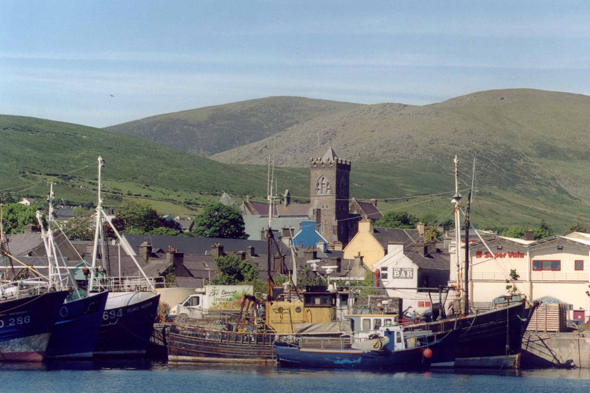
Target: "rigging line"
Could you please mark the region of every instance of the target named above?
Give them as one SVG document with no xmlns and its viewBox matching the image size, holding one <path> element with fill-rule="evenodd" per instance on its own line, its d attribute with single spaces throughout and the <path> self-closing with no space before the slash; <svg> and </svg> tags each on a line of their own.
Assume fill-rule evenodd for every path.
<svg viewBox="0 0 590 393">
<path fill-rule="evenodd" d="M 336 201 L 348 201 L 354 198 L 358 202 L 365 202 L 370 203 L 370 200 L 373 199 L 377 201 L 382 201 L 387 202 L 400 200 L 413 199 L 417 198 L 426 197 L 446 195 L 450 195 L 454 194 L 454 190 L 450 191 L 438 193 L 428 194 L 423 194 L 408 196 L 399 197 L 399 196 L 392 197 L 372 198 L 358 198 L 354 197 L 344 198 L 336 198 Z M 291 198 L 296 198 L 305 200 L 310 199 L 309 195 L 304 196 L 296 195 L 291 194 Z M 465 192 L 469 190 L 469 188 L 460 189 L 461 192 Z M 334 194 L 325 194 L 319 196 L 330 196 Z"/>
</svg>

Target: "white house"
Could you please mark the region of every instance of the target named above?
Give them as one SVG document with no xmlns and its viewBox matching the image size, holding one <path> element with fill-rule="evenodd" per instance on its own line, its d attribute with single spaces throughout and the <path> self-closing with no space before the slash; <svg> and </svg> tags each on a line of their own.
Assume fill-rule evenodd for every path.
<svg viewBox="0 0 590 393">
<path fill-rule="evenodd" d="M 378 285 L 384 289 L 389 297 L 398 297 L 403 299 L 403 308 L 406 309 L 411 306 L 418 314 L 431 307 L 431 302 L 439 303 L 439 287 L 446 287 L 449 279 L 449 271 L 450 267 L 449 254 L 436 249 L 436 242 L 411 246 L 404 246 L 402 242 L 395 243 L 388 243 L 387 254 L 373 265 L 373 271 L 378 278 Z"/>
</svg>

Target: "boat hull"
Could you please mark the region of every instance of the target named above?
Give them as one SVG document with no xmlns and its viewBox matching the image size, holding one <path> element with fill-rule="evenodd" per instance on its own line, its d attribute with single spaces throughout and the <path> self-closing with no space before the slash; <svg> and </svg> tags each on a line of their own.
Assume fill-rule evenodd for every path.
<svg viewBox="0 0 590 393">
<path fill-rule="evenodd" d="M 416 328 L 430 330 L 434 332 L 457 328 L 460 332 L 455 367 L 478 368 L 519 368 L 522 339 L 535 307 L 526 309 L 524 302 L 504 308 L 490 311 L 464 317 L 453 318 L 438 322 L 408 326 L 409 330 Z"/>
<path fill-rule="evenodd" d="M 31 362 L 40 361 L 44 358 L 54 324 L 57 318 L 59 310 L 67 295 L 68 291 L 59 291 L 18 299 L 0 302 L 0 361 L 22 361 Z"/>
<path fill-rule="evenodd" d="M 156 319 L 160 296 L 156 295 L 132 304 L 110 308 L 105 309 L 94 351 L 94 355 L 98 357 L 140 357 L 145 355 L 148 347 L 153 330 L 153 325 Z"/>
<path fill-rule="evenodd" d="M 171 324 L 167 332 L 168 358 L 169 362 L 237 362 L 274 363 L 275 355 L 274 334 L 232 332 L 213 330 L 203 328 Z"/>
<path fill-rule="evenodd" d="M 92 358 L 103 316 L 108 295 L 108 292 L 104 292 L 63 304 L 59 311 L 59 316 L 56 322 L 47 348 L 46 359 L 75 359 Z"/>
<path fill-rule="evenodd" d="M 433 364 L 452 364 L 455 358 L 459 334 L 457 330 L 446 334 L 436 342 L 428 346 L 429 353 L 425 352 L 425 347 L 394 351 L 388 349 L 377 351 L 363 351 L 352 349 L 324 349 L 302 348 L 284 343 L 276 342 L 276 348 L 277 361 L 281 366 L 294 367 L 317 368 L 358 369 L 383 370 L 397 369 L 414 370 L 421 370 L 428 369 Z"/>
</svg>

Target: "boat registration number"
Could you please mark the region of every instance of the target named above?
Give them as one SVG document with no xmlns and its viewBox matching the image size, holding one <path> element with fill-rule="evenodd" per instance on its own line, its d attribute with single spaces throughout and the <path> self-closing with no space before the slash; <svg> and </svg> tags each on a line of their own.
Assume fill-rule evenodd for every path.
<svg viewBox="0 0 590 393">
<path fill-rule="evenodd" d="M 120 310 L 116 310 L 104 311 L 103 316 L 103 320 L 107 321 L 109 320 L 118 318 L 123 317 L 123 313 L 122 309 L 118 309 Z"/>
<path fill-rule="evenodd" d="M 24 317 L 9 318 L 8 320 L 0 319 L 0 329 L 6 327 L 16 326 L 21 325 L 28 324 L 32 321 L 30 316 L 26 316 Z"/>
</svg>

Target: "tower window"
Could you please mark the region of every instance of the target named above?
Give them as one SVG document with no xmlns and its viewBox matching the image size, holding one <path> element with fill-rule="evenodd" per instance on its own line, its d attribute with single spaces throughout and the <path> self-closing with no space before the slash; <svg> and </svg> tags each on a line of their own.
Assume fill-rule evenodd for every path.
<svg viewBox="0 0 590 393">
<path fill-rule="evenodd" d="M 322 195 L 331 194 L 331 186 L 329 181 L 323 176 L 321 176 L 318 180 L 316 184 L 316 192 L 318 195 Z"/>
</svg>

